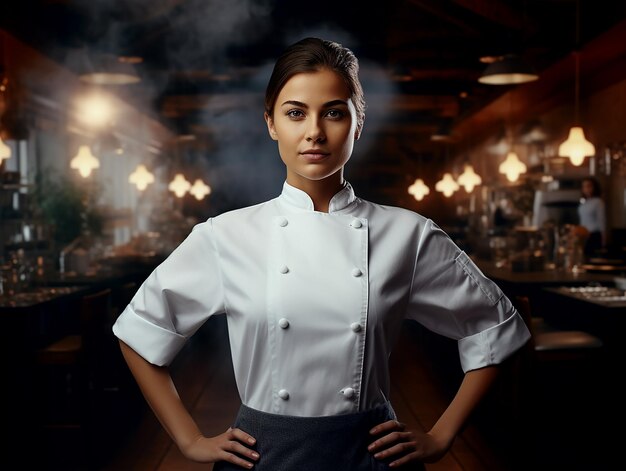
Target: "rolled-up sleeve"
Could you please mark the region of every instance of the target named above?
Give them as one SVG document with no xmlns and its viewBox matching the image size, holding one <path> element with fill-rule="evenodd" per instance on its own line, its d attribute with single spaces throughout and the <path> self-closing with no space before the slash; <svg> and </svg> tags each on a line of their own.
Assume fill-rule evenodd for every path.
<svg viewBox="0 0 626 471">
<path fill-rule="evenodd" d="M 212 235 L 212 221 L 208 221 L 195 226 L 189 235 L 150 275 L 142 284 L 130 302 L 113 325 L 113 333 L 149 362 L 161 366 L 170 364 L 185 343 L 210 316 L 224 312 L 224 295 L 220 269 Z"/>
<path fill-rule="evenodd" d="M 433 221 L 428 221 L 417 245 L 411 289 L 406 317 L 416 320 L 430 330 L 458 341 L 461 365 L 464 372 L 501 362 L 525 344 L 530 339 L 530 333 L 523 319 L 497 285 L 483 274 L 470 258 Z"/>
</svg>

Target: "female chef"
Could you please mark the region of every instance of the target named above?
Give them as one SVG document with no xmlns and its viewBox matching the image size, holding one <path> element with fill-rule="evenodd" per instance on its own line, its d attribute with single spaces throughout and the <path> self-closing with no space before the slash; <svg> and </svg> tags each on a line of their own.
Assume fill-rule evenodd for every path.
<svg viewBox="0 0 626 471">
<path fill-rule="evenodd" d="M 330 41 L 307 37 L 288 48 L 277 60 L 266 90 L 265 121 L 287 170 L 281 195 L 261 204 L 227 212 L 196 225 L 186 240 L 150 275 L 113 326 L 125 358 L 152 410 L 185 456 L 198 462 L 216 462 L 215 470 L 257 469 L 270 471 L 423 469 L 423 463 L 437 460 L 445 454 L 467 418 L 493 382 L 498 365 L 529 340 L 529 331 L 507 297 L 489 280 L 434 222 L 409 210 L 376 204 L 358 198 L 342 172 L 363 129 L 365 103 L 358 75 L 358 60 L 349 49 Z M 388 358 L 404 318 L 414 319 L 437 333 L 456 339 L 465 376 L 455 397 L 428 434 L 408 429 L 397 420 L 388 398 L 390 390 Z M 232 428 L 215 437 L 205 437 L 180 400 L 167 368 L 184 344 L 210 316 L 222 313 L 226 314 L 237 386 L 242 404 Z"/>
</svg>

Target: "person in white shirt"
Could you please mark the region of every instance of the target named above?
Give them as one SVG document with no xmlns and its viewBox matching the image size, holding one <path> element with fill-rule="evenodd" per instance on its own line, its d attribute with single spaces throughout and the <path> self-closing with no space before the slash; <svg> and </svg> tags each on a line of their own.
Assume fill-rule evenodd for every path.
<svg viewBox="0 0 626 471">
<path fill-rule="evenodd" d="M 265 117 L 270 137 L 277 142 L 279 153 L 287 169 L 281 195 L 261 204 L 226 212 L 195 226 L 191 233 L 146 280 L 113 326 L 128 364 L 152 410 L 185 456 L 197 462 L 215 463 L 214 470 L 254 469 L 271 471 L 423 469 L 423 463 L 439 460 L 447 451 L 464 423 L 493 383 L 499 365 L 531 338 L 522 318 L 505 295 L 434 222 L 410 210 L 377 204 L 358 198 L 342 174 L 363 129 L 366 104 L 358 77 L 358 61 L 351 50 L 335 42 L 307 37 L 287 48 L 277 60 L 266 90 Z M 399 422 L 388 399 L 390 388 L 388 360 L 404 319 L 413 319 L 433 331 L 456 340 L 465 376 L 455 397 L 428 434 L 409 429 Z M 167 368 L 185 343 L 210 316 L 225 313 L 241 407 L 232 427 L 216 437 L 205 437 L 179 398 Z"/>
<path fill-rule="evenodd" d="M 587 177 L 582 180 L 581 187 L 582 198 L 578 207 L 579 224 L 585 228 L 588 233 L 585 240 L 584 251 L 586 257 L 590 257 L 597 255 L 598 251 L 604 248 L 606 244 L 606 222 L 605 205 L 601 195 L 601 189 L 599 181 L 592 177 Z"/>
</svg>

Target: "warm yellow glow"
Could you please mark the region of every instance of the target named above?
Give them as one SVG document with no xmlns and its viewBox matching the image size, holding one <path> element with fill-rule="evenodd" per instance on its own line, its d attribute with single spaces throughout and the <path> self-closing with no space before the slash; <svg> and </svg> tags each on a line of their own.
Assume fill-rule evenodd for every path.
<svg viewBox="0 0 626 471">
<path fill-rule="evenodd" d="M 110 101 L 100 94 L 92 94 L 81 99 L 78 103 L 78 119 L 88 125 L 95 127 L 101 127 L 110 123 L 113 117 L 113 108 Z"/>
<path fill-rule="evenodd" d="M 12 154 L 11 149 L 8 145 L 4 143 L 2 139 L 0 137 L 0 164 L 1 166 L 3 160 L 8 159 L 10 158 Z"/>
<path fill-rule="evenodd" d="M 430 193 L 430 189 L 424 182 L 420 177 L 408 188 L 408 193 L 414 196 L 417 201 L 421 201 L 424 197 Z"/>
<path fill-rule="evenodd" d="M 184 196 L 188 192 L 191 187 L 190 181 L 187 181 L 183 175 L 179 173 L 175 177 L 170 183 L 168 187 L 170 191 L 174 192 L 176 196 L 180 198 Z"/>
<path fill-rule="evenodd" d="M 442 192 L 446 197 L 450 197 L 453 193 L 459 189 L 459 185 L 455 181 L 450 173 L 445 173 L 442 179 L 436 183 L 435 187 L 436 191 Z"/>
<path fill-rule="evenodd" d="M 82 177 L 87 178 L 91 174 L 92 170 L 100 167 L 100 163 L 98 159 L 91 153 L 91 149 L 85 145 L 81 145 L 76 156 L 71 160 L 70 165 L 71 169 L 77 169 Z"/>
<path fill-rule="evenodd" d="M 463 186 L 467 193 L 471 193 L 475 187 L 482 183 L 482 179 L 474 170 L 472 165 L 466 165 L 463 173 L 459 176 L 458 181 L 459 185 Z"/>
<path fill-rule="evenodd" d="M 507 179 L 511 182 L 515 182 L 519 177 L 519 175 L 526 172 L 527 168 L 525 164 L 520 161 L 516 153 L 511 151 L 508 154 L 505 160 L 500 164 L 499 168 L 499 172 L 506 175 Z"/>
<path fill-rule="evenodd" d="M 570 130 L 567 140 L 560 144 L 559 149 L 559 156 L 569 157 L 571 163 L 576 166 L 580 166 L 583 162 L 585 157 L 595 155 L 595 146 L 586 139 L 582 127 L 573 126 Z"/>
<path fill-rule="evenodd" d="M 211 188 L 207 185 L 200 179 L 196 179 L 193 185 L 189 191 L 197 200 L 202 200 L 203 198 L 211 193 Z"/>
<path fill-rule="evenodd" d="M 134 172 L 130 174 L 129 178 L 129 182 L 135 184 L 140 191 L 144 191 L 149 184 L 153 183 L 155 179 L 153 174 L 147 170 L 147 168 L 142 164 L 137 166 Z"/>
</svg>

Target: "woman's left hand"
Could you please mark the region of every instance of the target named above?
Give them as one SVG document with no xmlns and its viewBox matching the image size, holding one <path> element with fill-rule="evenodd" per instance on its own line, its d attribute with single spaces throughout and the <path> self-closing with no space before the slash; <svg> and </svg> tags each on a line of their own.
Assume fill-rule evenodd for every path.
<svg viewBox="0 0 626 471">
<path fill-rule="evenodd" d="M 370 430 L 370 435 L 380 435 L 377 439 L 369 445 L 368 449 L 376 459 L 385 459 L 394 460 L 389 462 L 389 467 L 397 467 L 412 462 L 433 462 L 439 460 L 447 451 L 451 445 L 438 439 L 429 433 L 407 430 L 405 424 L 393 419 L 376 426 Z"/>
</svg>

